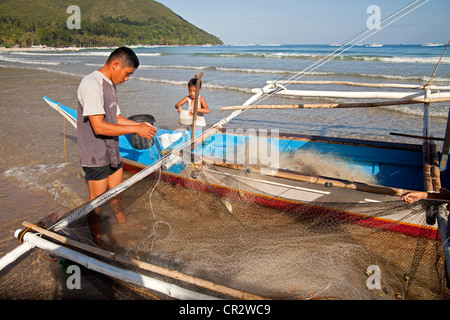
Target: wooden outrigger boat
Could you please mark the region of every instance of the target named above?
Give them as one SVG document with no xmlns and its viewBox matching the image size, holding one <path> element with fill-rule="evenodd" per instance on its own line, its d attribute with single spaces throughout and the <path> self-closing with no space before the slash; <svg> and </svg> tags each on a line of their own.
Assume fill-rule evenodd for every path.
<svg viewBox="0 0 450 320">
<path fill-rule="evenodd" d="M 437 210 L 423 208 L 420 212 L 412 211 L 416 215 L 434 215 L 434 219 L 427 219 L 428 223 L 409 220 L 409 215 L 394 213 L 388 216 L 372 216 L 366 211 L 360 213 L 358 204 L 371 204 L 379 202 L 398 201 L 401 195 L 410 190 L 437 191 L 448 184 L 446 173 L 450 138 L 446 132 L 443 150 L 438 153 L 426 127 L 429 107 L 428 98 L 415 96 L 425 107 L 425 127 L 422 145 L 324 137 L 280 134 L 275 132 L 259 138 L 263 145 L 276 146 L 276 151 L 288 157 L 297 152 L 308 150 L 320 150 L 321 154 L 339 155 L 353 170 L 361 170 L 376 178 L 378 185 L 304 173 L 279 166 L 242 164 L 234 157 L 239 149 L 248 146 L 255 132 L 224 131 L 223 127 L 228 121 L 223 120 L 204 133 L 160 129 L 154 139 L 154 143 L 143 149 L 136 148 L 130 135 L 119 138 L 120 150 L 126 169 L 134 174 L 120 185 L 75 211 L 52 226 L 53 233 L 24 222 L 24 226 L 59 242 L 111 259 L 174 278 L 240 299 L 264 299 L 264 297 L 228 287 L 128 258 L 74 241 L 56 234 L 71 222 L 76 220 L 102 205 L 133 184 L 158 171 L 162 180 L 207 192 L 213 192 L 219 196 L 250 200 L 257 204 L 301 213 L 305 207 L 309 208 L 307 213 L 337 216 L 365 226 L 379 227 L 417 237 L 442 240 L 447 270 L 450 265 L 450 250 L 447 244 L 447 214 L 443 205 L 439 205 Z M 215 297 L 184 289 L 137 273 L 116 268 L 44 239 L 33 233 L 22 234 L 22 230 L 18 230 L 15 236 L 22 238 L 24 243 L 0 259 L 0 271 L 34 246 L 97 271 L 128 282 L 158 291 L 172 297 L 183 299 L 215 299 Z M 76 127 L 77 111 L 45 97 L 45 101 Z M 269 83 L 260 93 L 270 92 L 276 85 Z M 226 119 L 231 119 L 242 111 L 238 110 Z M 349 204 L 345 210 L 335 204 Z M 251 99 L 245 104 L 250 107 L 255 100 Z M 403 96 L 402 101 L 411 100 Z M 349 107 L 342 104 L 336 107 Z"/>
<path fill-rule="evenodd" d="M 192 138 L 192 131 L 174 131 L 160 129 L 155 137 L 154 144 L 147 149 L 136 149 L 129 135 L 120 137 L 120 149 L 126 170 L 136 173 L 147 167 L 152 165 L 166 154 L 178 149 L 178 153 L 171 155 L 162 166 L 161 178 L 166 181 L 224 196 L 238 198 L 246 197 L 258 204 L 292 210 L 309 205 L 320 211 L 336 212 L 336 208 L 329 208 L 326 204 L 353 203 L 373 203 L 399 200 L 401 195 L 411 190 L 438 191 L 447 185 L 445 178 L 446 167 L 439 167 L 446 162 L 447 151 L 438 153 L 431 137 L 427 137 L 427 128 L 423 138 L 424 145 L 288 134 L 269 134 L 254 141 L 254 145 L 263 142 L 268 149 L 286 158 L 312 150 L 326 156 L 330 154 L 344 160 L 351 170 L 363 172 L 373 178 L 377 183 L 373 184 L 356 181 L 349 181 L 338 178 L 313 175 L 270 164 L 265 166 L 244 164 L 237 159 L 239 151 L 249 152 L 255 132 L 234 131 L 220 129 L 206 137 L 196 133 L 197 137 L 201 136 L 201 141 L 196 143 L 193 152 L 200 161 L 208 165 L 203 169 L 199 163 L 192 165 L 190 152 L 183 153 Z M 423 103 L 428 109 L 430 101 L 448 101 L 450 97 L 445 93 L 436 93 L 430 96 L 430 88 L 426 88 L 428 93 L 422 96 L 417 93 L 389 93 L 384 97 L 382 93 L 370 94 L 362 93 L 359 97 L 398 99 L 367 104 L 296 105 L 284 106 L 252 106 L 256 108 L 309 108 L 372 107 L 380 105 L 394 105 L 396 100 L 401 104 Z M 438 227 L 435 218 L 431 224 L 417 224 L 414 220 L 404 219 L 404 214 L 398 215 L 393 214 L 384 218 L 364 219 L 364 224 L 384 227 L 411 235 L 419 235 L 436 239 Z M 76 111 L 48 98 L 44 98 L 46 102 L 76 126 Z M 280 83 L 268 82 L 267 88 L 276 88 L 276 94 L 288 94 L 304 96 L 313 96 L 314 92 L 289 92 Z M 350 210 L 344 210 L 344 215 L 361 219 L 361 213 L 356 206 Z M 403 85 L 392 86 L 416 90 L 419 86 Z M 239 190 L 230 183 L 231 179 L 239 184 Z M 371 84 L 350 83 L 349 85 L 371 86 Z M 449 89 L 446 87 L 437 87 L 433 85 L 433 90 Z M 344 93 L 355 98 L 358 93 Z M 329 96 L 336 97 L 338 93 L 328 92 Z M 222 110 L 237 109 L 236 107 L 229 107 Z M 444 144 L 448 147 L 448 137 Z M 372 84 L 375 88 L 382 85 Z"/>
<path fill-rule="evenodd" d="M 443 188 L 449 188 L 450 183 L 447 171 L 447 166 L 450 143 L 450 121 L 443 139 L 430 136 L 429 108 L 431 103 L 450 101 L 450 87 L 439 86 L 429 83 L 425 85 L 385 84 L 368 84 L 344 82 L 319 82 L 288 80 L 268 82 L 264 88 L 254 90 L 255 95 L 241 106 L 222 108 L 235 111 L 204 132 L 159 130 L 151 143 L 142 148 L 137 146 L 130 135 L 119 137 L 120 150 L 126 170 L 135 173 L 118 186 L 108 191 L 59 220 L 48 229 L 43 229 L 24 222 L 25 230 L 17 230 L 16 237 L 24 240 L 23 244 L 0 259 L 0 271 L 34 246 L 112 277 L 157 291 L 176 298 L 213 299 L 217 297 L 196 292 L 157 280 L 148 276 L 102 262 L 70 248 L 92 253 L 91 254 L 175 279 L 225 295 L 240 299 L 266 299 L 264 297 L 177 272 L 71 240 L 58 233 L 73 222 L 85 216 L 139 181 L 158 172 L 160 178 L 168 182 L 226 197 L 249 200 L 259 205 L 300 213 L 328 215 L 368 226 L 379 227 L 409 235 L 435 240 L 441 238 L 445 259 L 446 278 L 450 273 L 450 251 L 447 226 L 448 213 L 442 203 L 431 206 L 414 206 L 408 214 L 395 212 L 383 216 L 373 215 L 362 207 L 390 202 L 402 203 L 402 211 L 409 206 L 399 200 L 401 195 L 412 190 L 424 190 L 430 192 L 438 192 Z M 344 108 L 359 108 L 420 103 L 424 105 L 424 128 L 422 136 L 413 137 L 422 140 L 422 144 L 411 144 L 288 134 L 280 134 L 274 131 L 261 133 L 224 130 L 225 125 L 247 109 Z M 283 166 L 277 159 L 292 157 L 312 150 L 322 155 L 330 154 L 344 161 L 351 170 L 363 172 L 372 178 L 376 183 L 353 181 L 331 176 L 320 176 Z M 260 106 L 255 104 L 265 95 L 285 95 L 301 97 L 318 97 L 385 100 L 366 103 L 309 104 Z M 370 91 L 350 92 L 303 90 L 287 90 L 285 84 L 335 85 L 416 90 L 415 92 L 386 92 Z M 45 101 L 73 125 L 77 127 L 77 111 L 45 97 Z M 251 158 L 256 149 L 260 157 L 254 162 L 241 162 L 241 153 L 246 154 L 245 159 Z M 368 38 L 366 31 L 343 46 L 364 36 L 355 45 Z M 384 29 L 395 18 L 395 14 L 382 21 Z M 437 151 L 435 140 L 443 140 L 443 150 Z M 334 52 L 318 62 L 333 58 Z M 302 71 L 303 75 L 314 69 L 309 67 Z M 271 157 L 260 149 L 270 150 Z M 26 232 L 31 228 L 39 234 Z M 193 118 L 195 128 L 196 108 Z M 48 238 L 62 244 L 52 243 Z M 413 219 L 420 214 L 422 219 Z M 271 158 L 275 154 L 281 157 Z"/>
<path fill-rule="evenodd" d="M 265 147 L 288 158 L 299 152 L 314 150 L 323 155 L 331 154 L 345 160 L 346 165 L 355 170 L 364 172 L 376 180 L 375 184 L 314 175 L 271 164 L 265 165 L 249 165 L 238 161 L 239 150 L 252 154 L 248 148 L 256 132 L 243 132 L 222 129 L 228 120 L 242 112 L 242 108 L 230 107 L 222 109 L 237 109 L 227 118 L 203 133 L 160 129 L 154 139 L 154 143 L 143 149 L 137 149 L 130 135 L 119 137 L 120 150 L 126 170 L 135 173 L 125 182 L 130 185 L 159 170 L 160 178 L 168 182 L 226 197 L 249 200 L 256 204 L 299 213 L 329 215 L 334 218 L 349 220 L 356 224 L 388 230 L 415 237 L 442 241 L 446 270 L 450 271 L 450 249 L 448 245 L 447 212 L 444 204 L 411 207 L 410 212 L 404 212 L 408 205 L 400 201 L 400 196 L 408 191 L 417 190 L 436 192 L 448 187 L 447 163 L 450 143 L 450 121 L 444 138 L 431 137 L 429 133 L 429 109 L 432 102 L 450 101 L 450 94 L 441 92 L 449 87 L 429 86 L 392 85 L 396 88 L 423 89 L 425 93 L 389 93 L 385 96 L 381 93 L 362 94 L 360 98 L 388 99 L 380 102 L 314 105 L 266 106 L 252 105 L 259 93 L 243 105 L 252 108 L 355 108 L 410 104 L 424 104 L 424 125 L 423 136 L 408 136 L 421 140 L 422 144 L 412 144 L 275 133 L 259 136 L 258 147 L 262 140 Z M 362 208 L 366 205 L 386 202 L 403 203 L 402 212 L 394 212 L 380 216 Z M 304 96 L 314 95 L 314 92 L 290 92 L 277 82 L 268 82 L 267 86 L 260 90 L 259 94 L 271 93 Z M 46 102 L 76 127 L 76 111 L 45 97 Z M 96 199 L 72 215 L 84 215 L 114 196 L 119 190 L 101 199 Z M 223 291 L 240 298 L 261 299 L 256 295 L 251 295 L 225 287 Z M 383 84 L 332 83 L 341 85 L 385 87 Z M 63 220 L 56 224 L 54 230 L 63 229 L 67 222 Z M 436 140 L 443 141 L 443 148 L 439 153 L 435 144 Z M 358 93 L 346 93 L 353 98 L 358 98 Z M 336 96 L 336 92 L 330 92 L 331 97 Z M 196 298 L 205 299 L 204 295 Z M 212 287 L 218 288 L 216 283 Z"/>
</svg>

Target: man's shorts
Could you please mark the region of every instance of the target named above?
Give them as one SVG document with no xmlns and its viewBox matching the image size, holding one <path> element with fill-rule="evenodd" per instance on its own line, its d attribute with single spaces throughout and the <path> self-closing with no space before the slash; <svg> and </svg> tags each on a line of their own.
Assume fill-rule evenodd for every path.
<svg viewBox="0 0 450 320">
<path fill-rule="evenodd" d="M 87 181 L 92 180 L 96 181 L 105 179 L 116 172 L 123 167 L 123 162 L 121 162 L 118 167 L 114 168 L 109 164 L 105 166 L 99 167 L 82 167 L 85 173 L 85 177 Z"/>
</svg>

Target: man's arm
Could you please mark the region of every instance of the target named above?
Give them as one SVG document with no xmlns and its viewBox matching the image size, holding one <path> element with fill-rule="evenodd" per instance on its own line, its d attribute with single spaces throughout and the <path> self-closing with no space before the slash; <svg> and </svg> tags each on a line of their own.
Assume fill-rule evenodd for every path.
<svg viewBox="0 0 450 320">
<path fill-rule="evenodd" d="M 403 195 L 402 196 L 402 200 L 409 203 L 413 203 L 422 199 L 442 200 L 449 201 L 450 199 L 450 193 L 446 192 L 440 193 L 433 193 L 423 192 L 417 191 L 419 192 L 410 192 Z"/>
<path fill-rule="evenodd" d="M 130 120 L 120 115 L 118 117 L 118 124 L 112 124 L 104 121 L 104 115 L 94 115 L 89 117 L 90 123 L 96 135 L 114 136 L 127 135 L 125 134 L 135 133 L 145 138 L 152 139 L 157 131 L 157 129 L 148 123 L 138 123 Z"/>
</svg>

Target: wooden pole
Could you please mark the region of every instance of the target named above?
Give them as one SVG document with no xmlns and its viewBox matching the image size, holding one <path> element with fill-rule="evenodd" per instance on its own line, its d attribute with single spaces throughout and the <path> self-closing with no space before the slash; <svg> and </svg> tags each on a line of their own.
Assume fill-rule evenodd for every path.
<svg viewBox="0 0 450 320">
<path fill-rule="evenodd" d="M 449 92 L 440 92 L 431 94 L 425 98 L 421 92 L 396 92 L 374 91 L 332 91 L 310 90 L 293 90 L 283 89 L 275 92 L 274 95 L 288 96 L 309 97 L 319 97 L 350 99 L 403 99 L 410 100 L 423 101 L 423 99 L 449 99 L 449 100 L 442 100 L 445 101 L 450 101 L 450 94 Z M 257 88 L 251 91 L 253 92 L 257 92 Z"/>
<path fill-rule="evenodd" d="M 429 137 L 414 135 L 400 133 L 390 132 L 390 135 L 399 136 L 401 136 L 409 138 L 414 138 L 418 139 L 429 140 L 444 141 L 444 139 L 442 138 L 433 137 L 429 136 Z"/>
<path fill-rule="evenodd" d="M 439 164 L 439 160 L 437 152 L 437 147 L 436 145 L 433 141 L 430 146 L 431 166 L 431 174 L 433 186 L 433 190 L 436 192 L 440 192 L 441 188 L 440 170 L 438 169 L 440 168 Z"/>
<path fill-rule="evenodd" d="M 259 300 L 265 300 L 266 298 L 242 291 L 224 286 L 205 280 L 187 275 L 177 271 L 171 270 L 147 263 L 138 260 L 132 259 L 98 248 L 87 245 L 68 238 L 39 227 L 25 221 L 22 224 L 26 227 L 34 230 L 65 245 L 77 248 L 97 255 L 105 258 L 149 271 L 178 280 L 224 294 L 240 299 Z"/>
<path fill-rule="evenodd" d="M 201 85 L 201 81 L 203 74 L 203 72 L 199 73 L 201 74 L 195 75 L 195 79 L 197 79 L 196 86 L 196 90 L 194 102 L 193 119 L 191 137 L 191 141 L 193 141 L 195 137 L 195 129 L 197 117 L 199 101 L 199 97 Z M 193 144 L 195 143 L 191 144 L 191 162 L 193 163 L 195 162 L 194 155 L 194 151 L 195 145 Z"/>
<path fill-rule="evenodd" d="M 434 192 L 433 184 L 431 176 L 431 148 L 429 140 L 424 140 L 423 145 L 423 174 L 425 191 L 430 192 Z M 430 116 L 429 111 L 430 103 L 424 103 L 423 126 L 423 136 L 428 138 L 430 134 L 429 130 L 430 126 Z M 425 93 L 425 97 L 428 97 L 430 93 L 430 89 L 426 89 Z"/>
<path fill-rule="evenodd" d="M 423 85 L 403 84 L 381 83 L 366 83 L 343 81 L 317 81 L 299 80 L 295 81 L 283 80 L 277 81 L 269 81 L 266 83 L 281 84 L 286 84 L 321 85 L 336 85 L 355 86 L 364 87 L 387 88 L 394 88 L 413 89 L 422 90 L 426 86 L 432 90 L 450 90 L 450 86 L 439 86 L 432 84 Z"/>
<path fill-rule="evenodd" d="M 34 233 L 26 232 L 20 237 L 23 241 L 33 246 L 37 247 L 58 257 L 64 258 L 81 265 L 89 269 L 108 276 L 117 279 L 136 285 L 160 292 L 171 297 L 179 299 L 189 299 L 206 300 L 219 299 L 219 298 L 197 292 L 144 275 L 130 270 L 122 269 L 89 256 L 85 254 L 71 249 L 67 247 L 48 240 Z M 14 236 L 18 237 L 23 230 L 17 230 Z"/>
<path fill-rule="evenodd" d="M 303 174 L 283 169 L 253 167 L 255 168 L 249 169 L 253 172 L 262 175 L 277 177 L 295 181 L 304 182 L 322 185 L 331 185 L 334 187 L 342 188 L 360 191 L 378 194 L 393 196 L 400 196 L 407 192 L 411 192 L 412 190 L 390 187 L 374 185 L 343 180 Z M 243 171 L 249 168 L 246 166 L 234 164 L 228 164 L 217 162 L 211 159 L 203 158 L 204 162 L 209 164 Z"/>
<path fill-rule="evenodd" d="M 441 172 L 445 171 L 447 166 L 450 149 L 450 110 L 449 112 L 447 122 L 447 126 L 444 141 L 442 152 L 442 156 L 440 164 L 440 170 Z"/>
</svg>

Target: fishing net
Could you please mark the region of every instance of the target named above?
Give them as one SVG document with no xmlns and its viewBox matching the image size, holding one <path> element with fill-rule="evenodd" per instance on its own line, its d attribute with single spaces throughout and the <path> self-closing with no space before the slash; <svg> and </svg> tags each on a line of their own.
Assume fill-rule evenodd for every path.
<svg viewBox="0 0 450 320">
<path fill-rule="evenodd" d="M 65 237 L 115 254 L 110 259 L 96 255 L 88 250 L 83 252 L 107 263 L 213 297 L 233 299 L 250 298 L 293 299 L 449 299 L 441 238 L 425 213 L 443 209 L 440 204 L 425 202 L 409 205 L 400 200 L 365 203 L 359 201 L 339 202 L 310 201 L 300 203 L 258 188 L 252 182 L 259 164 L 245 165 L 235 169 L 204 161 L 185 166 L 186 179 L 161 169 L 137 182 L 89 214 L 70 222 L 58 231 L 54 227 L 81 208 L 75 209 L 56 219 L 54 215 L 37 223 Z M 168 297 L 156 291 L 123 282 L 85 269 L 81 272 L 107 297 L 113 299 L 159 299 Z M 191 282 L 192 278 L 205 280 L 209 283 L 236 291 L 217 290 L 214 285 L 205 285 Z M 116 217 L 125 212 L 126 223 L 118 223 Z M 301 163 L 298 157 L 290 157 L 290 166 Z M 117 255 L 123 257 L 133 263 L 118 262 Z M 147 266 L 153 266 L 170 272 L 159 272 Z M 346 170 L 340 161 L 337 166 Z M 305 167 L 306 156 L 300 166 Z"/>
</svg>

